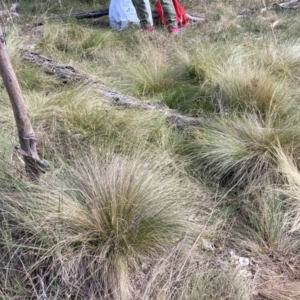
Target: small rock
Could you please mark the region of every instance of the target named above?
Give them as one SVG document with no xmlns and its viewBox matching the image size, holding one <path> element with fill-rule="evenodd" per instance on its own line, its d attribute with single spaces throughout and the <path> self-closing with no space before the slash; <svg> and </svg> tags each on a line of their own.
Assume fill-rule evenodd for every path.
<svg viewBox="0 0 300 300">
<path fill-rule="evenodd" d="M 251 263 L 250 262 L 249 258 L 243 257 L 239 257 L 239 264 L 242 266 L 247 266 Z"/>
</svg>

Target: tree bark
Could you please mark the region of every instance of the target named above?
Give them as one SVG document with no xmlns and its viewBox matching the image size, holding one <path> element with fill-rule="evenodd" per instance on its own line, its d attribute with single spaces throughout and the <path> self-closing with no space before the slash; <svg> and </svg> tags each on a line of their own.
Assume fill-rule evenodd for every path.
<svg viewBox="0 0 300 300">
<path fill-rule="evenodd" d="M 9 96 L 12 107 L 17 128 L 20 145 L 20 147 L 14 147 L 18 152 L 23 155 L 26 173 L 31 179 L 38 180 L 42 174 L 49 170 L 50 166 L 48 162 L 40 159 L 37 153 L 35 133 L 34 132 L 26 108 L 24 99 L 22 95 L 21 89 L 12 66 L 7 50 L 5 40 L 1 26 L 0 27 L 0 72 L 6 89 Z"/>
</svg>

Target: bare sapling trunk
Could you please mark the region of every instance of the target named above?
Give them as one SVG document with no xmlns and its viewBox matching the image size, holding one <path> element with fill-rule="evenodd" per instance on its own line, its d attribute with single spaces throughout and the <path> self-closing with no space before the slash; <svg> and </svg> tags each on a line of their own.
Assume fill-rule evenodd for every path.
<svg viewBox="0 0 300 300">
<path fill-rule="evenodd" d="M 14 147 L 18 152 L 23 155 L 26 173 L 31 179 L 38 180 L 40 176 L 51 168 L 48 162 L 40 159 L 37 153 L 35 133 L 34 132 L 26 108 L 24 99 L 22 94 L 21 89 L 12 66 L 7 50 L 5 40 L 1 26 L 0 27 L 0 71 L 4 84 L 9 96 L 12 107 L 19 137 L 20 147 Z"/>
</svg>

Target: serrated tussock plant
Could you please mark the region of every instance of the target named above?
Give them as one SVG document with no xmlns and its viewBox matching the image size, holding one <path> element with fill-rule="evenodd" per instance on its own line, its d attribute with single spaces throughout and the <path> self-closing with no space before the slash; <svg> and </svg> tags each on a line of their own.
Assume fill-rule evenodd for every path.
<svg viewBox="0 0 300 300">
<path fill-rule="evenodd" d="M 101 51 L 106 48 L 110 48 L 117 41 L 111 31 L 106 31 L 102 32 L 92 28 L 81 28 L 83 27 L 71 22 L 66 24 L 62 24 L 58 26 L 54 26 L 53 24 L 49 24 L 44 27 L 43 37 L 38 40 L 37 46 L 53 56 L 62 53 L 72 55 L 73 60 L 76 59 L 82 60 L 83 59 L 90 59 L 95 60 L 99 56 L 101 56 Z"/>
<path fill-rule="evenodd" d="M 281 178 L 278 168 L 279 163 L 277 153 L 278 149 L 282 149 L 287 153 L 293 150 L 295 155 L 299 151 L 298 147 L 300 138 L 294 126 L 288 122 L 278 124 L 266 123 L 258 118 L 254 115 L 246 115 L 242 117 L 223 117 L 210 120 L 209 124 L 193 132 L 193 138 L 190 138 L 185 148 L 185 152 L 191 163 L 191 168 L 197 171 L 200 176 L 209 176 L 214 181 L 231 188 L 233 187 L 246 188 L 256 184 L 265 182 L 267 184 L 280 182 Z"/>
<path fill-rule="evenodd" d="M 238 220 L 235 228 L 233 229 L 232 234 L 236 242 L 240 247 L 241 250 L 246 252 L 248 251 L 253 254 L 265 254 L 278 253 L 287 254 L 296 250 L 294 246 L 294 237 L 289 233 L 288 214 L 287 197 L 269 185 L 262 193 L 260 186 L 253 191 L 252 195 L 244 197 L 239 197 L 238 205 L 239 209 Z"/>
<path fill-rule="evenodd" d="M 176 51 L 177 59 L 182 61 L 186 67 L 189 75 L 191 79 L 196 81 L 200 84 L 204 84 L 211 81 L 220 66 L 222 66 L 222 63 L 225 59 L 229 55 L 225 53 L 224 48 L 221 48 L 214 44 L 213 45 L 205 43 L 198 43 L 195 45 L 190 45 L 192 49 L 185 50 L 187 49 L 177 48 Z"/>
<path fill-rule="evenodd" d="M 251 300 L 251 289 L 250 287 L 238 272 L 231 267 L 224 268 L 220 267 L 218 271 L 208 264 L 201 267 L 201 270 L 197 270 L 191 273 L 186 279 L 182 287 L 183 291 L 179 288 L 173 299 L 199 300 L 214 299 Z"/>
<path fill-rule="evenodd" d="M 8 54 L 11 62 L 13 66 L 16 70 L 22 65 L 21 60 L 20 49 L 24 47 L 25 43 L 25 41 L 24 37 L 20 36 L 20 34 L 18 34 L 18 30 L 16 26 L 13 25 L 15 24 L 10 24 L 10 26 L 5 27 L 5 31 L 4 31 Z"/>
<path fill-rule="evenodd" d="M 163 92 L 171 88 L 173 88 L 177 85 L 188 79 L 188 75 L 180 62 L 176 62 L 170 54 L 169 50 L 165 48 L 163 41 L 159 40 L 155 43 L 145 40 L 145 43 L 137 45 L 137 51 L 138 55 L 135 57 L 129 57 L 124 65 L 121 77 L 121 81 L 116 83 L 118 86 L 125 90 L 140 96 L 152 95 Z M 115 66 L 116 74 L 120 75 L 120 65 Z M 170 47 L 173 47 L 171 43 Z"/>
<path fill-rule="evenodd" d="M 272 74 L 283 80 L 288 80 L 291 84 L 294 81 L 298 82 L 300 74 L 300 56 L 299 52 L 300 48 L 299 41 L 297 40 L 287 40 L 279 44 L 271 43 L 264 45 L 263 49 L 257 49 L 257 59 L 261 61 L 261 65 L 269 69 Z"/>
<path fill-rule="evenodd" d="M 141 263 L 146 265 L 164 253 L 180 239 L 184 233 L 188 232 L 186 196 L 179 181 L 171 175 L 167 168 L 163 168 L 152 161 L 142 161 L 122 156 L 114 156 L 105 162 L 94 156 L 85 156 L 81 159 L 76 159 L 71 167 L 59 177 L 61 189 L 58 189 L 45 198 L 41 197 L 42 205 L 45 210 L 45 221 L 41 220 L 41 228 L 57 228 L 56 236 L 57 242 L 52 251 L 53 258 L 64 272 L 63 279 L 66 285 L 73 281 L 82 293 L 88 293 L 88 285 L 93 286 L 93 291 L 98 297 L 111 295 L 114 299 L 132 299 L 130 295 L 132 291 L 130 280 L 131 271 L 137 269 Z"/>
<path fill-rule="evenodd" d="M 145 149 L 159 149 L 169 151 L 171 154 L 173 148 L 180 142 L 182 138 L 180 134 L 169 126 L 166 121 L 166 116 L 162 113 L 156 113 L 152 111 L 123 110 L 107 105 L 101 94 L 92 88 L 80 86 L 76 88 L 70 88 L 59 91 L 46 94 L 41 92 L 28 91 L 24 94 L 27 104 L 27 108 L 36 131 L 38 139 L 42 140 L 46 151 L 52 152 L 56 153 L 62 151 L 61 154 L 66 151 L 71 152 L 81 144 L 88 145 L 106 145 L 106 148 L 124 150 L 129 151 L 129 147 L 134 151 L 144 145 Z M 6 126 L 11 123 L 12 113 L 9 104 L 2 108 L 3 114 L 2 123 Z"/>
<path fill-rule="evenodd" d="M 279 82 L 271 73 L 269 69 L 262 67 L 252 53 L 244 53 L 237 49 L 218 70 L 214 75 L 213 81 L 220 91 L 217 96 L 220 103 L 231 112 L 242 113 L 245 111 L 257 113 L 259 115 L 266 117 L 275 113 L 280 116 L 285 116 L 293 110 L 295 103 L 293 96 L 287 84 L 283 81 Z"/>
<path fill-rule="evenodd" d="M 42 294 L 50 298 L 64 299 L 66 293 L 72 296 L 88 299 L 141 299 L 137 289 L 138 285 L 148 286 L 147 274 L 153 264 L 158 264 L 165 277 L 163 278 L 154 272 L 151 276 L 156 281 L 167 282 L 169 277 L 167 267 L 180 254 L 181 260 L 188 249 L 194 229 L 188 220 L 192 211 L 188 206 L 196 191 L 189 191 L 189 186 L 170 163 L 155 159 L 132 157 L 112 154 L 100 157 L 93 152 L 73 161 L 72 165 L 63 167 L 64 171 L 58 171 L 47 178 L 38 186 L 19 180 L 11 173 L 2 167 L 0 197 L 1 204 L 0 217 L 2 227 L 0 231 L 1 244 L 0 249 L 1 256 L 0 266 L 7 271 L 0 274 L 0 281 L 5 292 L 12 297 L 17 294 L 26 297 L 38 297 Z M 157 293 L 156 286 L 149 285 L 149 293 Z M 136 278 L 137 274 L 143 274 L 141 278 Z M 163 262 L 168 256 L 169 262 Z M 162 259 L 163 264 L 158 263 Z"/>
<path fill-rule="evenodd" d="M 279 163 L 279 170 L 282 174 L 286 180 L 285 184 L 277 188 L 287 199 L 286 201 L 289 208 L 287 212 L 288 216 L 288 226 L 290 234 L 293 235 L 299 236 L 300 224 L 300 184 L 299 161 L 299 156 L 295 157 L 291 155 L 287 155 L 281 151 L 278 151 Z"/>
</svg>

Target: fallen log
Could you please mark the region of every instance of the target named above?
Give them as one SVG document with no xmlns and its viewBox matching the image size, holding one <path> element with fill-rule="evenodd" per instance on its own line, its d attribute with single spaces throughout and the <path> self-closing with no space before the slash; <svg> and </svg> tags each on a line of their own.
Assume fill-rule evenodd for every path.
<svg viewBox="0 0 300 300">
<path fill-rule="evenodd" d="M 47 17 L 41 19 L 34 23 L 32 24 L 38 24 L 37 26 L 43 25 L 46 20 L 65 19 L 71 18 L 80 19 L 92 19 L 98 18 L 109 15 L 109 10 L 110 9 L 107 8 L 103 9 L 91 11 L 69 14 L 64 14 Z M 191 15 L 192 14 L 187 14 L 187 17 L 192 24 L 198 24 L 207 22 L 207 19 Z M 157 12 L 158 11 L 153 10 L 152 13 L 152 17 L 154 21 L 158 21 L 159 20 L 159 16 Z M 34 27 L 36 27 L 29 24 L 25 25 L 29 28 Z"/>
<path fill-rule="evenodd" d="M 83 12 L 72 14 L 71 17 L 73 17 L 77 19 L 94 18 L 98 18 L 104 16 L 108 16 L 109 14 L 109 9 L 102 9 L 104 10 L 99 10 L 93 11 Z M 194 16 L 190 14 L 186 14 L 190 22 L 196 23 L 200 22 L 199 23 L 207 22 L 207 19 L 199 17 Z M 156 10 L 153 10 L 152 13 L 152 17 L 154 21 L 159 19 L 159 16 Z"/>
<path fill-rule="evenodd" d="M 298 0 L 292 0 L 285 2 L 281 3 L 277 3 L 277 2 L 271 4 L 270 7 L 273 8 L 290 9 L 295 9 L 300 7 L 300 1 Z"/>
<path fill-rule="evenodd" d="M 81 73 L 72 67 L 64 65 L 64 66 L 56 64 L 53 60 L 34 52 L 27 50 L 22 50 L 22 56 L 25 61 L 28 61 L 42 68 L 45 73 L 56 76 L 59 79 L 66 83 L 76 82 L 83 84 L 90 84 L 94 85 L 96 91 L 106 99 L 108 104 L 116 106 L 120 106 L 131 109 L 154 110 L 165 113 L 168 122 L 179 129 L 184 129 L 191 126 L 200 126 L 204 121 L 199 118 L 196 118 L 183 115 L 169 108 L 163 104 L 155 104 L 142 102 L 135 98 L 120 93 L 102 84 L 98 81 L 86 75 Z"/>
<path fill-rule="evenodd" d="M 83 12 L 76 13 L 72 15 L 73 17 L 77 19 L 92 18 L 98 18 L 104 16 L 108 16 L 109 14 L 109 10 L 108 8 L 106 9 L 93 11 Z"/>
</svg>

